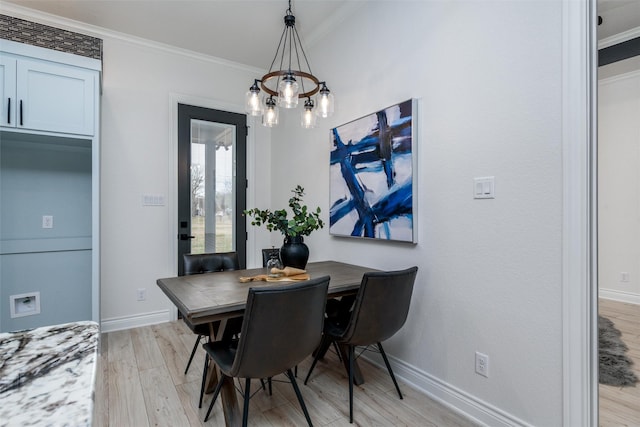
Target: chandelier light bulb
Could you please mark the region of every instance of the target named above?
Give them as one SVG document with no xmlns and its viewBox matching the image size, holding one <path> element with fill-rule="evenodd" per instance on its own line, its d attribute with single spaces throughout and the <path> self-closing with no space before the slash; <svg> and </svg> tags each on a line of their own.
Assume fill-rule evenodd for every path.
<svg viewBox="0 0 640 427">
<path fill-rule="evenodd" d="M 293 75 L 294 74 L 287 74 L 280 82 L 278 86 L 278 101 L 279 105 L 285 108 L 294 108 L 297 106 L 298 102 L 299 87 L 297 82 Z"/>
<path fill-rule="evenodd" d="M 279 110 L 273 97 L 268 97 L 265 102 L 266 106 L 262 119 L 262 124 L 267 127 L 272 127 L 278 124 Z"/>
<path fill-rule="evenodd" d="M 255 90 L 253 85 L 246 94 L 245 103 L 245 109 L 246 113 L 252 116 L 259 116 L 263 114 L 263 106 L 260 100 L 259 89 Z"/>
<path fill-rule="evenodd" d="M 317 117 L 314 110 L 314 102 L 311 98 L 304 102 L 304 108 L 301 115 L 301 124 L 303 128 L 307 129 L 314 128 L 316 124 Z"/>
<path fill-rule="evenodd" d="M 258 80 L 254 80 L 253 85 L 249 89 L 245 97 L 245 109 L 246 113 L 252 116 L 258 116 L 262 115 L 263 111 L 263 107 L 260 101 L 260 89 L 258 86 Z"/>
<path fill-rule="evenodd" d="M 334 110 L 334 99 L 333 95 L 327 87 L 325 83 L 322 83 L 322 88 L 320 89 L 320 93 L 318 103 L 317 114 L 323 118 L 329 117 L 333 114 Z"/>
</svg>

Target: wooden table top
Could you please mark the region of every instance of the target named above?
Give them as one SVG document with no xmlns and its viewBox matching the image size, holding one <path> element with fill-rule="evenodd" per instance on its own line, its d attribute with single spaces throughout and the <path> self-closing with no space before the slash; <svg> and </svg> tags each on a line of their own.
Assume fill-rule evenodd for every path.
<svg viewBox="0 0 640 427">
<path fill-rule="evenodd" d="M 241 283 L 239 278 L 267 273 L 266 268 L 249 269 L 219 272 L 167 278 L 158 279 L 157 284 L 177 307 L 180 312 L 194 324 L 202 324 L 221 319 L 242 315 L 250 287 L 287 286 L 292 282 L 251 282 Z M 312 279 L 328 275 L 330 279 L 328 296 L 334 297 L 355 292 L 360 285 L 364 272 L 376 271 L 374 269 L 333 261 L 307 263 L 306 271 Z"/>
</svg>

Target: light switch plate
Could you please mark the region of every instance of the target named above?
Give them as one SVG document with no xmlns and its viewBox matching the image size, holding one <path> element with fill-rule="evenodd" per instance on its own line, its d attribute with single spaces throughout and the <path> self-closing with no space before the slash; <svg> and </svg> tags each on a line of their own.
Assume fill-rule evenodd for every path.
<svg viewBox="0 0 640 427">
<path fill-rule="evenodd" d="M 142 206 L 165 206 L 165 198 L 164 194 L 154 194 L 144 193 L 146 194 L 142 194 L 141 201 L 142 199 Z"/>
<path fill-rule="evenodd" d="M 50 229 L 53 228 L 53 216 L 49 215 L 46 215 L 42 216 L 42 228 L 46 229 Z"/>
<path fill-rule="evenodd" d="M 491 199 L 495 198 L 495 180 L 493 176 L 488 177 L 480 177 L 474 178 L 474 183 L 473 190 L 475 199 Z"/>
</svg>

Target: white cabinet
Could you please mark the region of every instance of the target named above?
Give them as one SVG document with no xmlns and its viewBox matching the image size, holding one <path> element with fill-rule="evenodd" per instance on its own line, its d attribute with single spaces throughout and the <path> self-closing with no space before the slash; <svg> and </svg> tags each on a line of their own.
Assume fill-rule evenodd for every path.
<svg viewBox="0 0 640 427">
<path fill-rule="evenodd" d="M 0 59 L 0 66 L 2 70 L 3 90 L 2 96 L 3 100 L 1 126 L 30 130 L 83 135 L 95 135 L 95 90 L 98 72 L 77 67 L 47 61 L 3 55 Z"/>
<path fill-rule="evenodd" d="M 11 57 L 0 55 L 0 98 L 2 102 L 0 106 L 0 126 L 15 126 L 16 120 L 15 122 L 16 84 L 16 59 Z"/>
<path fill-rule="evenodd" d="M 0 332 L 80 320 L 100 321 L 100 95 L 99 90 L 102 65 L 101 60 L 0 39 L 0 199 Z M 14 296 L 38 291 L 41 299 L 41 313 L 13 318 L 2 307 Z M 49 226 L 43 227 L 43 217 L 53 219 Z"/>
</svg>

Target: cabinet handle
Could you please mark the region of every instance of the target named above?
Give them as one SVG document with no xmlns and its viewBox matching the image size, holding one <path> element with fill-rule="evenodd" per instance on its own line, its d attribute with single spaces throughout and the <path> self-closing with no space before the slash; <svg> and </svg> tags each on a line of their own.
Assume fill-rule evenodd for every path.
<svg viewBox="0 0 640 427">
<path fill-rule="evenodd" d="M 20 122 L 20 126 L 23 126 L 23 102 L 21 99 L 19 105 Z"/>
<path fill-rule="evenodd" d="M 11 98 L 8 98 L 7 115 L 7 123 L 10 124 L 11 124 Z"/>
</svg>

